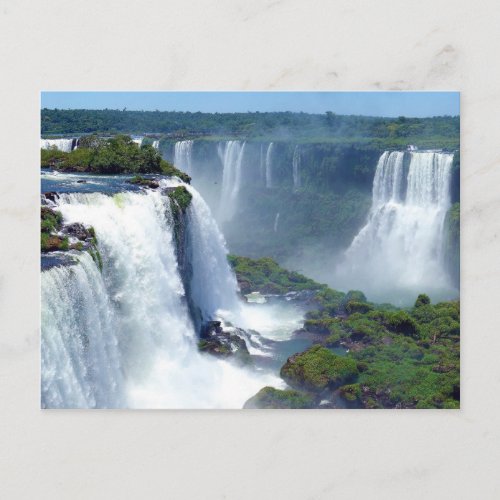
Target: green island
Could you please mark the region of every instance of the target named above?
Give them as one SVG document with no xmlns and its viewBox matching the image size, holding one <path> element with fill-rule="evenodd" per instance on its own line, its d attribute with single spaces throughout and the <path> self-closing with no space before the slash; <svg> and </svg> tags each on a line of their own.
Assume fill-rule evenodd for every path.
<svg viewBox="0 0 500 500">
<path fill-rule="evenodd" d="M 111 138 L 102 138 L 95 135 L 88 135 L 80 139 L 78 148 L 66 153 L 55 149 L 41 149 L 41 168 L 50 168 L 64 172 L 73 172 L 111 175 L 112 174 L 160 174 L 168 176 L 176 176 L 185 182 L 190 182 L 190 177 L 176 168 L 170 163 L 162 158 L 158 151 L 150 144 L 139 145 L 133 142 L 132 137 L 125 135 L 118 135 Z"/>
</svg>

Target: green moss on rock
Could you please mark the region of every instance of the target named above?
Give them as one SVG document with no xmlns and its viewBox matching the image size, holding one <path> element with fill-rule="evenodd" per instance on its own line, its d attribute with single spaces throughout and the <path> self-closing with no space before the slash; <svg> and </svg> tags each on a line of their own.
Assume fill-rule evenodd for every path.
<svg viewBox="0 0 500 500">
<path fill-rule="evenodd" d="M 69 241 L 67 237 L 62 237 L 56 234 L 55 233 L 61 229 L 62 223 L 62 217 L 61 213 L 44 206 L 41 206 L 41 233 L 40 240 L 42 252 L 58 251 L 60 250 L 64 251 L 69 249 Z"/>
<path fill-rule="evenodd" d="M 245 409 L 307 409 L 315 407 L 315 399 L 312 395 L 294 390 L 281 390 L 270 387 L 265 387 L 247 401 L 244 406 Z"/>
<path fill-rule="evenodd" d="M 316 345 L 303 352 L 290 357 L 281 369 L 280 374 L 283 379 L 293 387 L 301 388 L 317 392 L 321 391 L 327 387 L 334 388 L 351 381 L 357 376 L 358 372 L 356 363 L 353 359 L 336 355 L 326 348 Z"/>
<path fill-rule="evenodd" d="M 326 287 L 296 272 L 289 271 L 279 266 L 277 262 L 271 258 L 265 257 L 257 259 L 233 255 L 229 255 L 228 259 L 235 272 L 242 294 L 247 294 L 258 291 L 263 294 L 284 294 L 290 292 L 297 292 L 305 290 L 320 290 Z"/>
<path fill-rule="evenodd" d="M 365 302 L 361 302 L 353 300 L 349 300 L 345 305 L 345 309 L 347 314 L 352 314 L 357 312 L 362 313 L 366 313 L 374 309 L 372 305 Z"/>
<path fill-rule="evenodd" d="M 357 400 L 360 400 L 361 396 L 361 389 L 359 384 L 348 384 L 340 387 L 339 392 L 341 396 L 349 402 L 353 402 Z"/>
<path fill-rule="evenodd" d="M 192 197 L 191 193 L 187 190 L 185 186 L 178 186 L 168 192 L 168 195 L 172 203 L 171 203 L 173 210 L 179 209 L 183 212 L 185 212 L 191 203 Z"/>
<path fill-rule="evenodd" d="M 47 233 L 41 232 L 41 252 L 61 251 L 65 251 L 69 249 L 69 242 L 67 237 L 63 238 L 57 235 L 52 235 Z"/>
<path fill-rule="evenodd" d="M 160 163 L 161 170 L 164 175 L 170 176 L 174 176 L 180 178 L 183 182 L 190 183 L 191 179 L 189 175 L 179 170 L 172 164 L 167 161 L 162 159 Z"/>
<path fill-rule="evenodd" d="M 62 216 L 60 212 L 51 209 L 45 206 L 41 206 L 41 231 L 47 233 L 57 231 L 61 228 L 62 220 Z"/>
<path fill-rule="evenodd" d="M 128 181 L 131 184 L 138 185 L 144 187 L 155 189 L 159 187 L 159 184 L 157 180 L 147 179 L 139 175 L 136 175 Z"/>
</svg>

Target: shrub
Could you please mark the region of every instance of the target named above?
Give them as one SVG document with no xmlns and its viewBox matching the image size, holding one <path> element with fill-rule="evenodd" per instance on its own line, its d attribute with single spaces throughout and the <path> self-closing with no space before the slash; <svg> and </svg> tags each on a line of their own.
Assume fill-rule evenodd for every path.
<svg viewBox="0 0 500 500">
<path fill-rule="evenodd" d="M 319 345 L 315 345 L 308 350 L 290 357 L 281 369 L 280 374 L 284 380 L 292 386 L 304 388 L 313 391 L 320 391 L 328 387 L 334 388 L 355 378 L 358 373 L 356 362 L 352 358 L 337 356 L 329 350 Z"/>
<path fill-rule="evenodd" d="M 359 384 L 348 384 L 350 385 L 345 385 L 341 387 L 340 387 L 339 391 L 341 396 L 348 401 L 352 402 L 360 399 L 361 397 L 361 389 Z"/>
<path fill-rule="evenodd" d="M 425 294 L 420 294 L 417 298 L 417 299 L 414 306 L 416 308 L 430 304 L 430 298 Z"/>
<path fill-rule="evenodd" d="M 314 408 L 315 398 L 311 395 L 293 390 L 281 390 L 270 387 L 264 387 L 254 396 L 247 401 L 244 406 L 245 409 L 305 409 Z"/>
<path fill-rule="evenodd" d="M 345 303 L 349 302 L 350 301 L 361 302 L 366 303 L 367 301 L 366 297 L 363 292 L 356 290 L 349 290 L 345 296 Z"/>
<path fill-rule="evenodd" d="M 389 330 L 409 336 L 416 337 L 418 336 L 418 326 L 414 319 L 405 311 L 399 311 L 397 312 L 389 313 L 387 316 L 387 327 Z"/>
<path fill-rule="evenodd" d="M 349 300 L 345 305 L 345 307 L 346 313 L 350 315 L 357 312 L 362 313 L 366 313 L 374 309 L 372 305 L 365 302 L 361 302 L 353 300 Z"/>
<path fill-rule="evenodd" d="M 41 231 L 46 233 L 50 233 L 59 230 L 61 226 L 62 222 L 62 216 L 60 212 L 56 211 L 42 205 L 41 210 Z"/>
</svg>

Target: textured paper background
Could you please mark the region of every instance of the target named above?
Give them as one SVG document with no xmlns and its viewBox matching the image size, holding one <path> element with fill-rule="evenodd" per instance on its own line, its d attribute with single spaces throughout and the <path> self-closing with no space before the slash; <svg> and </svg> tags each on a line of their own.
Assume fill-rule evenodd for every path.
<svg viewBox="0 0 500 500">
<path fill-rule="evenodd" d="M 499 496 L 500 420 L 498 389 L 500 377 L 500 331 L 498 327 L 500 263 L 499 259 L 500 157 L 498 144 L 500 107 L 499 34 L 500 8 L 498 2 L 317 0 L 129 1 L 0 0 L 1 115 L 0 180 L 0 491 L 1 498 L 85 499 L 90 498 L 248 499 L 413 498 L 493 499 Z M 258 412 L 118 411 L 39 411 L 39 90 L 279 89 L 369 90 L 378 89 L 448 89 L 462 91 L 462 411 L 262 411 Z"/>
</svg>

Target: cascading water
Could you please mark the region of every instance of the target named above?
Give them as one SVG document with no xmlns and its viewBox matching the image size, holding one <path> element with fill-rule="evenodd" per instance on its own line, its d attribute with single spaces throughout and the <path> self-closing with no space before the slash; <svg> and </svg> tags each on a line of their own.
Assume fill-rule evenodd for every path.
<svg viewBox="0 0 500 500">
<path fill-rule="evenodd" d="M 278 228 L 280 213 L 278 212 L 275 217 L 274 226 L 274 233 L 277 233 L 278 229 Z"/>
<path fill-rule="evenodd" d="M 152 144 L 152 146 L 153 148 L 158 150 L 159 148 L 159 140 L 154 140 Z"/>
<path fill-rule="evenodd" d="M 192 174 L 192 158 L 193 140 L 177 141 L 174 147 L 174 164 L 177 168 L 190 175 Z"/>
<path fill-rule="evenodd" d="M 264 150 L 263 144 L 261 144 L 260 147 L 260 166 L 259 170 L 261 182 L 265 183 L 266 174 L 265 169 Z"/>
<path fill-rule="evenodd" d="M 54 147 L 59 150 L 65 152 L 71 152 L 75 143 L 73 138 L 68 139 L 41 139 L 41 149 L 50 149 Z"/>
<path fill-rule="evenodd" d="M 293 185 L 295 191 L 301 187 L 300 168 L 301 158 L 300 153 L 300 149 L 298 145 L 296 145 L 294 150 L 292 162 L 293 178 Z"/>
<path fill-rule="evenodd" d="M 219 155 L 223 160 L 223 165 L 222 188 L 218 214 L 219 220 L 223 222 L 231 220 L 236 210 L 241 181 L 241 167 L 246 143 L 239 141 L 226 141 L 224 148 L 219 143 L 218 148 Z"/>
<path fill-rule="evenodd" d="M 145 137 L 132 137 L 132 141 L 138 145 L 139 147 L 139 149 L 142 145 L 144 138 Z"/>
<path fill-rule="evenodd" d="M 204 320 L 211 320 L 218 316 L 223 316 L 234 321 L 240 310 L 240 303 L 238 297 L 238 285 L 234 274 L 231 269 L 227 260 L 228 252 L 224 238 L 211 214 L 210 209 L 201 196 L 194 188 L 186 186 L 193 197 L 188 211 L 189 223 L 189 239 L 192 270 L 191 292 L 193 300 L 200 309 Z"/>
<path fill-rule="evenodd" d="M 273 142 L 271 142 L 268 146 L 266 154 L 265 163 L 265 168 L 266 188 L 272 188 L 273 186 L 272 164 L 272 160 Z"/>
<path fill-rule="evenodd" d="M 56 267 L 42 273 L 42 407 L 228 408 L 241 407 L 245 400 L 266 384 L 280 384 L 274 376 L 250 373 L 225 361 L 202 355 L 197 351 L 195 331 L 189 313 L 176 258 L 169 199 L 159 191 L 129 192 L 109 196 L 101 193 L 60 195 L 57 208 L 67 223 L 79 222 L 94 227 L 103 263 L 102 274 L 88 254 L 76 252 L 78 263 L 68 267 Z M 193 189 L 189 188 L 194 197 L 189 216 L 192 245 L 194 298 L 197 306 L 209 316 L 237 302 L 235 279 L 228 267 L 222 240 L 203 201 Z"/>
<path fill-rule="evenodd" d="M 389 298 L 395 302 L 402 301 L 401 290 L 408 291 L 414 299 L 414 293 L 424 292 L 439 295 L 449 293 L 450 286 L 443 259 L 443 229 L 446 213 L 450 206 L 450 186 L 453 155 L 448 153 L 428 152 L 384 152 L 378 162 L 373 184 L 372 206 L 367 223 L 355 238 L 346 253 L 346 258 L 339 270 L 339 281 L 348 281 L 347 286 L 365 290 L 375 298 L 388 300 L 387 291 L 397 294 Z"/>
<path fill-rule="evenodd" d="M 42 273 L 41 304 L 42 313 L 41 364 L 41 390 L 42 406 L 50 408 L 69 407 L 73 408 L 110 407 L 122 407 L 125 402 L 123 398 L 124 381 L 121 367 L 117 335 L 117 320 L 102 275 L 89 254 L 85 253 L 80 256 L 78 265 L 55 267 Z"/>
</svg>

